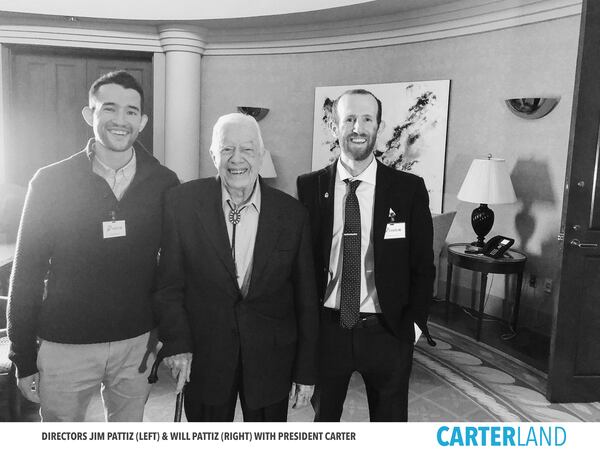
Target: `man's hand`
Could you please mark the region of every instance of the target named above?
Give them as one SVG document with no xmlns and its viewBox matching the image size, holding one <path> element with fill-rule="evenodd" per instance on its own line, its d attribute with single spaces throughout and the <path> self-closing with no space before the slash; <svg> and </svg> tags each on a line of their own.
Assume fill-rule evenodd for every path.
<svg viewBox="0 0 600 450">
<path fill-rule="evenodd" d="M 293 383 L 292 386 L 289 397 L 289 399 L 292 404 L 292 408 L 296 409 L 301 408 L 308 405 L 311 399 L 314 392 L 314 385 L 305 385 Z"/>
<path fill-rule="evenodd" d="M 36 403 L 40 403 L 39 392 L 39 372 L 32 375 L 25 377 L 17 379 L 17 385 L 24 397 L 31 401 Z"/>
<path fill-rule="evenodd" d="M 163 358 L 163 361 L 167 367 L 171 368 L 171 374 L 177 381 L 176 393 L 180 393 L 184 387 L 185 383 L 190 381 L 191 366 L 193 354 L 191 353 L 182 353 Z"/>
</svg>

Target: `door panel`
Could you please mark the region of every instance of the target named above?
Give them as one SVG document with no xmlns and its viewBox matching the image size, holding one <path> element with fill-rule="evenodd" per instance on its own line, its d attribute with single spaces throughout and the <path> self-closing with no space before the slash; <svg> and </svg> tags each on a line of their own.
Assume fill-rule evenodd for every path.
<svg viewBox="0 0 600 450">
<path fill-rule="evenodd" d="M 581 301 L 580 318 L 578 322 L 578 337 L 577 352 L 575 356 L 574 376 L 579 377 L 597 377 L 600 373 L 600 353 L 598 350 L 598 334 L 596 331 L 600 325 L 600 309 L 597 303 L 597 293 L 600 292 L 600 255 L 589 255 L 583 257 L 583 271 L 580 278 L 584 281 L 581 284 Z"/>
<path fill-rule="evenodd" d="M 11 49 L 12 80 L 9 127 L 9 145 L 6 157 L 7 181 L 25 186 L 37 169 L 65 158 L 81 150 L 93 133 L 82 117 L 81 110 L 88 102 L 88 89 L 100 75 L 116 69 L 129 69 L 142 85 L 145 95 L 145 112 L 150 116 L 148 124 L 138 139 L 147 150 L 152 152 L 152 118 L 148 111 L 152 112 L 152 57 L 127 54 L 102 55 L 95 51 L 88 52 L 56 49 L 24 48 L 16 47 Z"/>
<path fill-rule="evenodd" d="M 82 77 L 85 73 L 85 61 L 70 59 L 66 62 L 61 59 L 56 65 L 56 74 L 54 78 L 56 85 L 56 128 L 53 132 L 55 152 L 52 156 L 53 161 L 60 160 L 81 149 L 87 140 L 89 133 L 81 113 L 83 105 L 79 106 L 82 99 L 87 97 L 87 88 Z M 68 132 L 63 132 L 59 130 L 68 130 Z"/>
<path fill-rule="evenodd" d="M 551 401 L 566 402 L 590 402 L 600 400 L 600 297 L 600 208 L 598 170 L 598 162 L 600 118 L 600 28 L 600 1 L 584 0 L 582 7 L 582 16 L 569 149 L 563 209 L 563 221 L 564 239 L 562 251 L 561 279 L 553 326 L 547 396 Z"/>
<path fill-rule="evenodd" d="M 13 59 L 13 82 L 10 127 L 11 132 L 9 149 L 7 156 L 7 177 L 10 181 L 24 186 L 35 172 L 39 168 L 69 156 L 82 148 L 84 144 L 80 110 L 81 99 L 86 97 L 86 90 L 84 85 L 85 69 L 85 61 L 69 58 L 41 55 L 20 55 Z"/>
</svg>

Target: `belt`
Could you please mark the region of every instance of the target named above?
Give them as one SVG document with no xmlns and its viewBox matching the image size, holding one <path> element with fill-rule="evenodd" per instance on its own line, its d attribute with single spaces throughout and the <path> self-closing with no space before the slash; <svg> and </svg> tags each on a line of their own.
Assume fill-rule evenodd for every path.
<svg viewBox="0 0 600 450">
<path fill-rule="evenodd" d="M 383 315 L 378 313 L 359 313 L 359 319 L 354 328 L 365 328 L 377 325 L 383 325 Z M 324 307 L 320 310 L 322 311 L 322 316 L 326 318 L 331 321 L 339 324 L 340 320 L 340 313 L 339 309 L 336 309 Z"/>
</svg>

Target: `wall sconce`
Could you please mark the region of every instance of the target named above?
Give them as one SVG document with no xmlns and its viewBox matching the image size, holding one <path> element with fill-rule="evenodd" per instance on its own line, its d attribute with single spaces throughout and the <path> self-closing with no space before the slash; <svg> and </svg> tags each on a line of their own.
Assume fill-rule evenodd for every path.
<svg viewBox="0 0 600 450">
<path fill-rule="evenodd" d="M 265 149 L 265 153 L 263 157 L 262 165 L 260 169 L 259 174 L 262 178 L 276 178 L 277 174 L 273 163 L 271 155 L 269 151 Z"/>
<path fill-rule="evenodd" d="M 268 114 L 269 110 L 268 108 L 259 107 L 243 106 L 238 106 L 237 108 L 239 112 L 249 115 L 255 118 L 257 122 L 261 120 Z"/>
<path fill-rule="evenodd" d="M 521 118 L 530 120 L 534 119 L 538 119 L 550 113 L 555 107 L 560 99 L 560 97 L 550 97 L 546 98 L 536 97 L 530 98 L 518 98 L 506 99 L 505 102 L 508 108 L 512 113 Z"/>
</svg>

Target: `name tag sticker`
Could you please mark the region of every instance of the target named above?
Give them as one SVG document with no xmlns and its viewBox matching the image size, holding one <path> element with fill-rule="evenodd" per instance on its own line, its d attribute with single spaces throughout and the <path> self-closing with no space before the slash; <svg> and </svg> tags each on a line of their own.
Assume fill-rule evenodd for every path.
<svg viewBox="0 0 600 450">
<path fill-rule="evenodd" d="M 400 239 L 406 237 L 405 230 L 405 222 L 392 222 L 387 224 L 384 239 Z"/>
<path fill-rule="evenodd" d="M 122 237 L 126 236 L 126 225 L 125 220 L 119 220 L 115 221 L 107 221 L 103 222 L 103 238 L 105 239 L 118 237 Z"/>
</svg>

